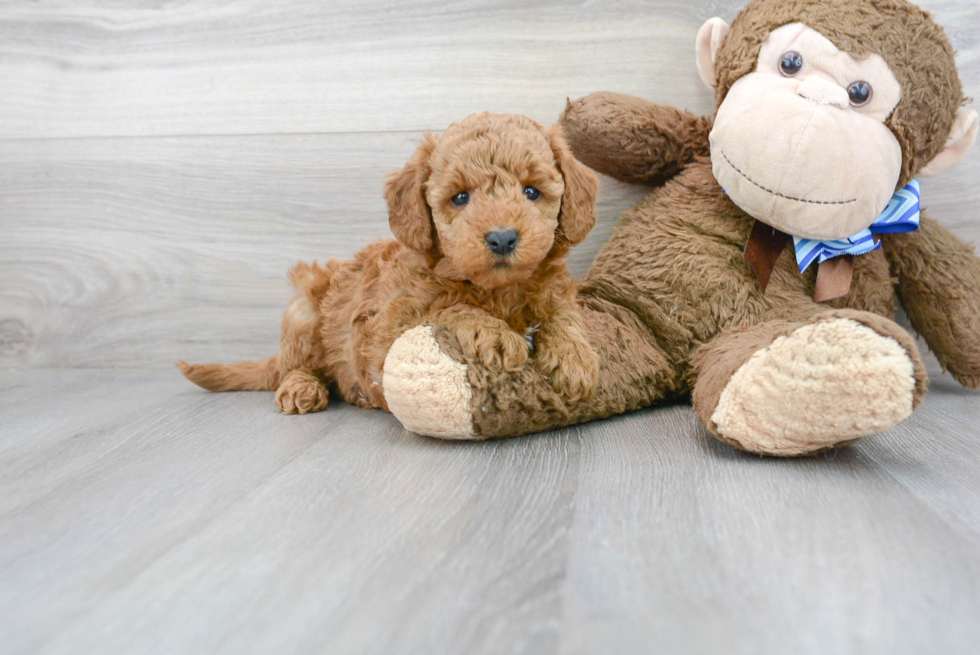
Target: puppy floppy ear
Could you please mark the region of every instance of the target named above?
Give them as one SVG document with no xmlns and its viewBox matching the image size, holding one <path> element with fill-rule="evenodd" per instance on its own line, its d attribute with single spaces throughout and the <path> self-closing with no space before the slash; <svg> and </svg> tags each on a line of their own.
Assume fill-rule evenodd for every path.
<svg viewBox="0 0 980 655">
<path fill-rule="evenodd" d="M 559 233 L 564 235 L 570 245 L 576 245 L 584 239 L 595 224 L 595 216 L 594 212 L 596 197 L 599 187 L 599 182 L 595 174 L 575 159 L 566 141 L 560 125 L 554 125 L 544 129 L 544 133 L 549 140 L 557 165 L 564 179 L 564 189 L 559 217 Z"/>
<path fill-rule="evenodd" d="M 430 133 L 426 133 L 409 161 L 402 169 L 391 174 L 386 179 L 384 193 L 388 209 L 390 229 L 398 241 L 411 249 L 422 252 L 429 251 L 433 246 L 431 211 L 425 199 L 425 184 L 430 172 L 429 159 L 438 140 Z"/>
</svg>

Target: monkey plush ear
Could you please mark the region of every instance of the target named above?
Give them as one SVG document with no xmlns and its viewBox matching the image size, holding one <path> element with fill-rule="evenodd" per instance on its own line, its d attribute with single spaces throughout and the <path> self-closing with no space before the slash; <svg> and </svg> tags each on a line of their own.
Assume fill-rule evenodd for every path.
<svg viewBox="0 0 980 655">
<path fill-rule="evenodd" d="M 697 60 L 697 67 L 700 78 L 709 88 L 714 88 L 716 84 L 715 65 L 717 52 L 729 30 L 729 26 L 722 18 L 714 17 L 705 22 L 698 32 L 696 44 Z"/>
<path fill-rule="evenodd" d="M 975 110 L 959 110 L 944 149 L 925 166 L 919 171 L 919 175 L 927 177 L 944 172 L 960 161 L 975 143 L 980 125 L 980 118 Z"/>
<path fill-rule="evenodd" d="M 429 158 L 438 140 L 432 134 L 426 133 L 408 163 L 400 170 L 389 175 L 385 183 L 384 194 L 388 209 L 390 229 L 398 241 L 411 249 L 422 252 L 429 251 L 433 247 L 431 212 L 425 198 L 425 183 L 429 174 Z"/>
<path fill-rule="evenodd" d="M 549 140 L 557 165 L 563 177 L 564 186 L 559 217 L 559 230 L 571 245 L 576 245 L 584 239 L 595 224 L 595 202 L 599 187 L 599 181 L 595 174 L 575 159 L 564 137 L 561 126 L 555 125 L 544 129 L 545 135 Z"/>
</svg>

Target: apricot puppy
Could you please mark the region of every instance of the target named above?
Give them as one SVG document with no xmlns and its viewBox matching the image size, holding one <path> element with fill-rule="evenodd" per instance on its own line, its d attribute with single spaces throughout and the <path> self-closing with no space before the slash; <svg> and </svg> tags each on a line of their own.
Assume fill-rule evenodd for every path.
<svg viewBox="0 0 980 655">
<path fill-rule="evenodd" d="M 296 293 L 283 315 L 280 352 L 264 360 L 229 364 L 177 364 L 187 378 L 208 390 L 276 390 L 275 405 L 286 414 L 320 411 L 328 405 L 328 384 L 354 405 L 387 409 L 382 382 L 383 365 L 390 346 L 405 331 L 434 319 L 452 331 L 464 352 L 492 370 L 517 370 L 531 357 L 536 368 L 571 402 L 590 396 L 595 385 L 598 361 L 586 338 L 575 298 L 575 287 L 563 260 L 569 248 L 583 240 L 594 224 L 594 203 L 599 184 L 594 174 L 574 159 L 558 126 L 544 127 L 523 116 L 481 113 L 453 124 L 440 136 L 426 134 L 406 167 L 388 177 L 385 187 L 390 226 L 397 240 L 372 243 L 349 260 L 330 260 L 323 265 L 299 263 L 288 274 Z"/>
</svg>

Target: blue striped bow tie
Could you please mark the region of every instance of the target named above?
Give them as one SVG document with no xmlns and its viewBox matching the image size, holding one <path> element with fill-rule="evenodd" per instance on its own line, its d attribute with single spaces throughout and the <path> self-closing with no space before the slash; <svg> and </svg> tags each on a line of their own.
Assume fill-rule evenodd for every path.
<svg viewBox="0 0 980 655">
<path fill-rule="evenodd" d="M 819 263 L 843 255 L 861 255 L 880 248 L 880 243 L 875 241 L 874 234 L 898 233 L 915 231 L 919 228 L 920 214 L 920 196 L 918 180 L 913 180 L 894 194 L 885 209 L 869 227 L 846 239 L 840 240 L 818 240 L 793 237 L 795 252 L 799 270 L 802 274 L 815 260 Z"/>
</svg>

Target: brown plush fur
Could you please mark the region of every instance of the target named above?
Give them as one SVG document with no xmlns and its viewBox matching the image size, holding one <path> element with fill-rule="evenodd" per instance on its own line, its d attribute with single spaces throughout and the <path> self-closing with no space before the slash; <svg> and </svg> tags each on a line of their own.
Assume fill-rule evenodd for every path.
<svg viewBox="0 0 980 655">
<path fill-rule="evenodd" d="M 275 404 L 284 413 L 303 413 L 322 410 L 329 400 L 324 382 L 330 381 L 346 401 L 361 406 L 387 409 L 382 388 L 383 363 L 392 342 L 406 330 L 431 319 L 449 327 L 464 353 L 491 370 L 516 370 L 529 361 L 525 332 L 537 328 L 532 363 L 539 374 L 569 403 L 591 394 L 597 363 L 584 333 L 575 300 L 575 288 L 563 261 L 568 248 L 583 239 L 593 225 L 597 178 L 573 158 L 559 128 L 541 126 L 524 117 L 483 113 L 452 125 L 440 136 L 427 135 L 407 165 L 387 180 L 385 192 L 392 231 L 398 240 L 372 243 L 350 260 L 332 260 L 323 265 L 299 263 L 288 276 L 297 293 L 283 315 L 280 352 L 258 363 L 178 365 L 190 381 L 210 390 L 277 390 Z M 492 254 L 485 239 L 488 232 L 506 228 L 518 233 L 516 248 L 506 256 Z M 451 199 L 466 190 L 470 201 L 459 207 Z M 541 192 L 536 200 L 524 195 L 528 185 Z"/>
<path fill-rule="evenodd" d="M 655 186 L 649 197 L 627 212 L 581 282 L 579 300 L 588 337 L 600 360 L 596 393 L 588 402 L 569 405 L 529 366 L 513 371 L 490 371 L 454 347 L 450 331 L 435 331 L 443 351 L 466 366 L 472 393 L 473 432 L 482 437 L 509 436 L 604 417 L 693 393 L 698 415 L 711 430 L 710 418 L 726 380 L 754 353 L 778 336 L 812 322 L 847 317 L 904 347 L 913 366 L 913 406 L 925 393 L 927 376 L 913 341 L 891 318 L 899 299 L 916 329 L 960 382 L 975 388 L 980 382 L 980 258 L 947 231 L 925 217 L 918 233 L 883 236 L 883 249 L 854 258 L 854 281 L 847 296 L 820 305 L 813 301 L 816 267 L 799 274 L 791 248 L 781 253 L 764 294 L 742 254 L 754 222 L 723 193 L 712 172 L 708 140 L 713 120 L 623 95 L 598 93 L 569 104 L 560 120 L 576 155 L 593 169 L 621 180 Z M 963 99 L 949 44 L 928 15 L 903 0 L 753 0 L 735 20 L 718 56 L 718 103 L 735 80 L 754 69 L 759 48 L 772 28 L 791 22 L 805 22 L 857 57 L 873 50 L 885 58 L 903 86 L 903 99 L 887 122 L 904 150 L 903 184 L 940 151 Z"/>
<path fill-rule="evenodd" d="M 961 384 L 970 388 L 980 388 L 980 266 L 972 249 L 931 219 L 923 218 L 919 232 L 893 235 L 888 239 L 885 252 L 898 279 L 897 292 L 912 325 L 924 338 L 942 366 Z"/>
</svg>

